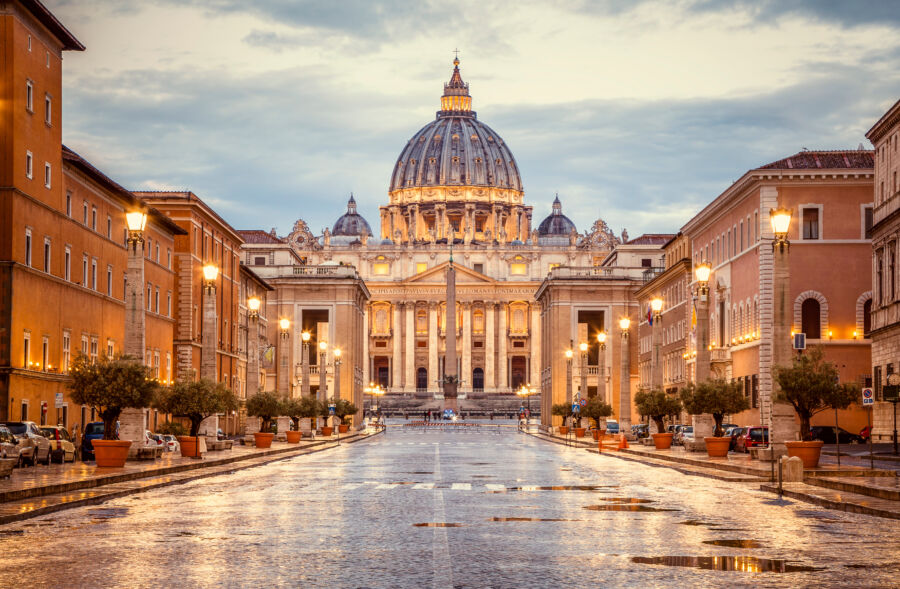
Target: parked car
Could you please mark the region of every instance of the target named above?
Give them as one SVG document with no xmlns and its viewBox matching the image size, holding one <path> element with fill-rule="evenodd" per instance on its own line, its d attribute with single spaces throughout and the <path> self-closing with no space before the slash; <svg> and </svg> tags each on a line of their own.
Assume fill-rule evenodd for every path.
<svg viewBox="0 0 900 589">
<path fill-rule="evenodd" d="M 678 427 L 673 439 L 673 444 L 683 445 L 686 438 L 689 439 L 693 439 L 694 436 L 693 431 L 693 426 L 686 425 Z"/>
<path fill-rule="evenodd" d="M 6 426 L 0 425 L 0 458 L 7 459 L 14 459 L 19 460 L 19 456 L 20 452 L 17 439 Z"/>
<path fill-rule="evenodd" d="M 738 424 L 724 423 L 722 425 L 722 431 L 725 432 L 731 428 L 738 427 L 740 427 L 736 425 Z M 727 433 L 723 435 L 728 435 Z"/>
<path fill-rule="evenodd" d="M 649 425 L 642 423 L 632 425 L 632 432 L 636 438 L 640 439 L 649 436 Z"/>
<path fill-rule="evenodd" d="M 177 439 L 174 435 L 162 435 L 162 438 L 166 445 L 166 450 L 172 452 L 180 452 L 180 445 Z"/>
<path fill-rule="evenodd" d="M 618 422 L 613 420 L 606 420 L 606 430 L 607 434 L 619 434 L 620 430 Z"/>
<path fill-rule="evenodd" d="M 93 440 L 103 439 L 104 433 L 104 423 L 101 421 L 88 423 L 85 427 L 82 442 L 82 450 L 81 454 L 84 461 L 90 460 L 94 460 L 93 448 L 92 444 Z"/>
<path fill-rule="evenodd" d="M 59 426 L 43 426 L 40 428 L 43 435 L 50 441 L 51 447 L 51 461 L 60 463 L 75 461 L 75 446 L 71 437 L 65 427 Z"/>
<path fill-rule="evenodd" d="M 735 426 L 726 430 L 726 436 L 730 437 L 731 439 L 729 447 L 729 451 L 736 451 L 736 446 L 737 438 L 745 432 L 745 428 L 740 426 Z"/>
<path fill-rule="evenodd" d="M 866 442 L 862 436 L 850 433 L 842 428 L 837 428 L 838 432 L 836 436 L 834 426 L 811 426 L 810 431 L 812 440 L 820 440 L 827 444 L 836 444 L 838 439 L 841 444 L 858 443 Z"/>
<path fill-rule="evenodd" d="M 14 422 L 10 421 L 4 423 L 11 432 L 18 439 L 23 440 L 30 440 L 32 449 L 31 451 L 20 453 L 20 458 L 22 464 L 27 462 L 33 466 L 39 462 L 49 465 L 50 461 L 51 447 L 49 440 L 43 436 L 39 428 L 34 422 L 28 421 L 22 421 Z M 26 458 L 21 458 L 23 453 L 28 457 Z M 19 447 L 24 451 L 24 445 Z"/>
<path fill-rule="evenodd" d="M 751 447 L 763 447 L 768 445 L 768 428 L 763 426 L 753 426 L 745 428 L 741 435 L 737 438 L 736 443 L 735 451 L 749 453 Z"/>
<path fill-rule="evenodd" d="M 144 441 L 144 447 L 151 448 L 164 448 L 165 444 L 163 441 L 161 436 L 153 433 L 148 430 L 145 430 Z"/>
</svg>

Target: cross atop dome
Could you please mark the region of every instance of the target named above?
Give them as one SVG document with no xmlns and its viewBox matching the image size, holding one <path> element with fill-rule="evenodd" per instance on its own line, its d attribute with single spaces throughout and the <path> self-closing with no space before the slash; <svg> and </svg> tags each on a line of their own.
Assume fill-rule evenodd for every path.
<svg viewBox="0 0 900 589">
<path fill-rule="evenodd" d="M 462 80 L 459 68 L 458 50 L 455 50 L 456 56 L 453 61 L 454 67 L 450 81 L 444 85 L 444 92 L 441 98 L 441 110 L 438 116 L 470 116 L 474 117 L 475 113 L 471 110 L 472 100 L 469 94 L 469 88 L 467 83 Z"/>
</svg>

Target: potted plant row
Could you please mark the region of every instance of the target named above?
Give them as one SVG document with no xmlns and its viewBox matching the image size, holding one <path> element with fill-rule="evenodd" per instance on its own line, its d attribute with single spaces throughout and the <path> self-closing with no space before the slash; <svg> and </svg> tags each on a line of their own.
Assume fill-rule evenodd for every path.
<svg viewBox="0 0 900 589">
<path fill-rule="evenodd" d="M 732 415 L 750 408 L 749 401 L 744 395 L 740 384 L 736 382 L 730 382 L 723 379 L 716 379 L 695 384 L 691 383 L 680 391 L 681 400 L 686 411 L 692 415 L 711 414 L 715 423 L 712 436 L 704 437 L 705 446 L 709 457 L 727 457 L 731 441 L 731 437 L 725 437 L 722 425 L 725 415 Z"/>
<path fill-rule="evenodd" d="M 299 443 L 301 438 L 300 424 L 300 420 L 304 418 L 315 418 L 319 412 L 319 403 L 313 396 L 302 397 L 284 400 L 281 414 L 288 416 L 291 420 L 294 428 L 286 433 L 286 438 L 288 443 Z"/>
<path fill-rule="evenodd" d="M 553 404 L 551 408 L 551 415 L 562 417 L 562 424 L 559 428 L 559 435 L 567 435 L 568 431 L 567 420 L 573 413 L 569 404 L 565 403 L 558 404 Z"/>
<path fill-rule="evenodd" d="M 599 395 L 588 399 L 587 404 L 581 409 L 580 413 L 581 417 L 595 420 L 597 427 L 593 432 L 593 437 L 595 441 L 599 441 L 605 432 L 603 425 L 605 424 L 605 419 L 613 414 L 613 410 L 610 404 L 604 402 Z"/>
<path fill-rule="evenodd" d="M 200 379 L 196 381 L 178 380 L 169 387 L 162 388 L 152 405 L 161 412 L 170 414 L 175 417 L 186 418 L 191 422 L 188 434 L 177 436 L 183 457 L 200 457 L 199 431 L 203 421 L 208 418 L 237 408 L 238 404 L 237 398 L 224 384 L 205 379 Z"/>
<path fill-rule="evenodd" d="M 271 432 L 271 429 L 274 418 L 283 414 L 284 405 L 281 398 L 272 392 L 259 392 L 246 400 L 246 407 L 247 415 L 253 417 L 258 417 L 260 420 L 260 431 L 253 434 L 255 442 L 257 448 L 270 448 L 275 434 Z"/>
<path fill-rule="evenodd" d="M 681 409 L 681 402 L 679 398 L 668 394 L 660 389 L 641 389 L 635 395 L 634 399 L 635 405 L 642 417 L 647 416 L 656 424 L 658 433 L 652 435 L 656 449 L 667 449 L 671 447 L 673 434 L 665 432 L 664 418 L 668 416 L 678 414 Z"/>
<path fill-rule="evenodd" d="M 780 388 L 776 401 L 792 404 L 800 422 L 799 441 L 786 441 L 788 456 L 801 458 L 805 468 L 815 468 L 818 464 L 823 443 L 819 440 L 811 440 L 810 422 L 814 415 L 827 409 L 845 409 L 856 400 L 858 392 L 854 386 L 839 383 L 839 373 L 834 363 L 825 360 L 822 346 L 816 346 L 808 349 L 806 353 L 793 358 L 792 365 L 788 367 L 775 367 L 775 378 Z"/>
</svg>

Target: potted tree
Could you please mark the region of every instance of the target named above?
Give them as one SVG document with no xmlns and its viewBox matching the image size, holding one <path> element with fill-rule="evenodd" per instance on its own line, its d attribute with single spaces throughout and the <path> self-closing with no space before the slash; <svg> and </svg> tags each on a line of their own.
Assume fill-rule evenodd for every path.
<svg viewBox="0 0 900 589">
<path fill-rule="evenodd" d="M 299 443 L 302 436 L 300 429 L 300 419 L 310 417 L 316 417 L 318 410 L 318 403 L 313 396 L 303 397 L 285 400 L 281 412 L 292 420 L 293 428 L 291 431 L 286 432 L 287 443 Z"/>
<path fill-rule="evenodd" d="M 660 389 L 641 389 L 635 394 L 634 402 L 641 416 L 649 416 L 655 424 L 659 433 L 652 434 L 656 449 L 667 449 L 671 447 L 673 433 L 665 433 L 664 417 L 676 414 L 681 410 L 681 402 L 677 397 L 671 396 Z"/>
<path fill-rule="evenodd" d="M 319 416 L 323 417 L 323 425 L 321 428 L 322 435 L 326 437 L 332 436 L 334 432 L 334 428 L 328 425 L 328 419 L 331 415 L 329 407 L 329 404 L 335 404 L 335 416 L 337 411 L 336 401 L 333 398 L 318 404 L 318 412 Z"/>
<path fill-rule="evenodd" d="M 351 402 L 344 399 L 339 399 L 336 403 L 335 414 L 340 420 L 338 427 L 339 433 L 347 433 L 349 430 L 350 424 L 346 422 L 346 418 L 357 413 L 359 409 Z"/>
<path fill-rule="evenodd" d="M 122 410 L 130 408 L 140 409 L 151 405 L 158 387 L 156 381 L 150 378 L 149 368 L 129 356 L 105 357 L 94 361 L 81 353 L 73 360 L 70 370 L 71 381 L 69 385 L 73 401 L 78 404 L 91 406 L 97 411 L 104 423 L 104 439 L 92 441 L 97 467 L 124 467 L 132 441 L 118 439 L 117 423 Z"/>
<path fill-rule="evenodd" d="M 839 384 L 839 374 L 835 365 L 825 360 L 822 346 L 811 347 L 806 353 L 793 358 L 791 367 L 776 367 L 775 376 L 780 388 L 776 401 L 786 402 L 792 405 L 800 420 L 800 441 L 786 441 L 788 455 L 801 457 L 805 468 L 813 468 L 817 466 L 823 444 L 822 440 L 811 440 L 810 423 L 812 416 L 828 408 L 842 409 L 848 407 L 856 397 L 856 393 L 851 386 Z"/>
<path fill-rule="evenodd" d="M 155 400 L 154 407 L 161 412 L 188 419 L 191 423 L 188 435 L 178 436 L 182 457 L 200 457 L 199 431 L 203 421 L 209 417 L 238 408 L 238 402 L 234 394 L 222 384 L 206 379 L 194 380 L 178 380 L 169 387 L 162 388 Z"/>
<path fill-rule="evenodd" d="M 603 420 L 613 414 L 613 408 L 598 395 L 589 399 L 587 403 L 581 410 L 581 416 L 587 418 L 596 420 L 597 427 L 593 432 L 593 437 L 595 441 L 599 441 L 605 432 Z"/>
<path fill-rule="evenodd" d="M 722 425 L 725 415 L 731 415 L 749 409 L 749 401 L 744 395 L 739 384 L 730 382 L 723 379 L 716 379 L 696 384 L 692 383 L 680 391 L 681 400 L 686 411 L 692 415 L 711 414 L 715 424 L 712 436 L 704 437 L 705 446 L 709 457 L 727 457 L 731 439 L 724 436 Z"/>
<path fill-rule="evenodd" d="M 559 428 L 559 432 L 562 436 L 568 434 L 567 418 L 572 415 L 571 406 L 565 403 L 553 404 L 551 408 L 551 415 L 562 417 L 562 424 Z"/>
<path fill-rule="evenodd" d="M 246 405 L 247 415 L 254 417 L 259 417 L 261 421 L 261 426 L 259 432 L 254 433 L 255 445 L 259 448 L 269 448 L 275 435 L 271 432 L 272 420 L 282 413 L 282 400 L 272 392 L 260 392 L 247 399 Z"/>
</svg>

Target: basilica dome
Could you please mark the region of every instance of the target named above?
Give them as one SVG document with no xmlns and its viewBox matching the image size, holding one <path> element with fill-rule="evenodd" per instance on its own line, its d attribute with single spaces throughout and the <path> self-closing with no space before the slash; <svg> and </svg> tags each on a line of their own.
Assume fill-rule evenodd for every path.
<svg viewBox="0 0 900 589">
<path fill-rule="evenodd" d="M 347 211 L 343 216 L 339 217 L 333 226 L 332 233 L 333 236 L 351 236 L 372 235 L 371 229 L 365 218 L 358 213 L 356 202 L 352 194 L 351 195 L 347 205 Z"/>
<path fill-rule="evenodd" d="M 575 224 L 566 216 L 561 212 L 561 203 L 557 195 L 553 203 L 551 214 L 544 219 L 540 224 L 538 228 L 538 233 L 540 237 L 561 236 L 569 236 L 573 230 L 577 230 Z"/>
<path fill-rule="evenodd" d="M 429 187 L 475 187 L 506 190 L 521 194 L 522 183 L 514 157 L 503 139 L 492 129 L 478 120 L 475 112 L 471 110 L 472 101 L 467 84 L 462 81 L 459 69 L 459 60 L 455 59 L 451 81 L 444 85 L 444 93 L 441 99 L 441 110 L 437 112 L 436 119 L 423 127 L 410 139 L 398 158 L 390 182 L 390 192 Z"/>
</svg>

